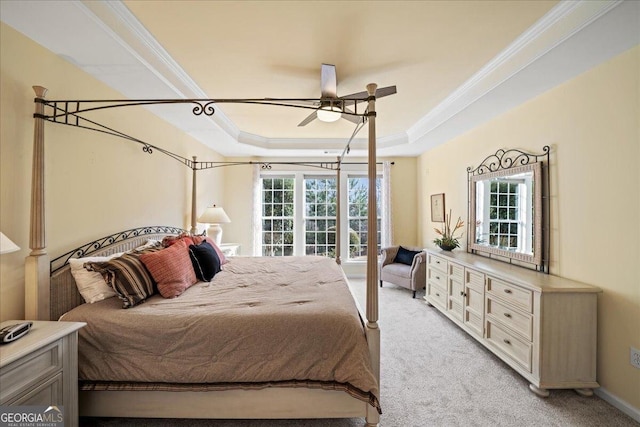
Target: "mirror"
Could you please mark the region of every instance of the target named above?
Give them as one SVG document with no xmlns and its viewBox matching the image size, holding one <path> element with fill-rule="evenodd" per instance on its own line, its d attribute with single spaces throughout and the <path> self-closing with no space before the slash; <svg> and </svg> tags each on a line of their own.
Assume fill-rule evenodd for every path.
<svg viewBox="0 0 640 427">
<path fill-rule="evenodd" d="M 499 150 L 496 154 L 489 157 L 476 169 L 468 169 L 469 183 L 468 252 L 480 252 L 532 264 L 545 271 L 543 224 L 543 162 L 537 160 L 538 155 L 523 153 L 517 150 L 503 151 Z M 507 156 L 514 151 L 517 153 L 515 160 Z M 548 147 L 544 147 L 546 153 L 539 156 L 548 156 Z M 496 162 L 486 163 L 491 158 L 497 158 Z"/>
</svg>

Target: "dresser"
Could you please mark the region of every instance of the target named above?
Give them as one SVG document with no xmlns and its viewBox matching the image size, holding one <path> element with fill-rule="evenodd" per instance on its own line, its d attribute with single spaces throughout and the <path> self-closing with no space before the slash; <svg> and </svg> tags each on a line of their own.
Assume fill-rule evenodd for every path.
<svg viewBox="0 0 640 427">
<path fill-rule="evenodd" d="M 445 252 L 440 250 L 424 249 L 427 253 L 427 278 L 425 300 L 528 380 L 532 391 L 541 396 L 549 396 L 549 389 L 574 389 L 582 395 L 592 395 L 593 389 L 599 387 L 596 378 L 597 326 L 597 299 L 601 289 L 587 284 L 531 270 L 466 252 Z"/>
<path fill-rule="evenodd" d="M 64 426 L 78 426 L 77 332 L 86 323 L 76 322 L 33 321 L 33 326 L 28 334 L 17 340 L 0 346 L 0 406 L 63 406 Z M 4 321 L 0 327 L 20 322 L 21 321 Z"/>
</svg>

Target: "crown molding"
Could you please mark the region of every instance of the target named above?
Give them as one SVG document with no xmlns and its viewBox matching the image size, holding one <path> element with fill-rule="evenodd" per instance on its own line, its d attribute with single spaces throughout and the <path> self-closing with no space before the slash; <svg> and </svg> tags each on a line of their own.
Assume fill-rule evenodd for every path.
<svg viewBox="0 0 640 427">
<path fill-rule="evenodd" d="M 121 1 L 98 2 L 94 1 L 83 0 L 72 2 L 79 8 L 127 51 L 137 59 L 146 69 L 163 82 L 176 96 L 184 98 L 199 98 L 204 99 L 209 97 L 188 74 L 172 57 Z M 236 125 L 218 108 L 215 115 L 206 117 L 217 126 L 233 138 L 237 138 L 240 132 Z"/>
<path fill-rule="evenodd" d="M 620 4 L 623 0 L 607 0 L 601 1 L 581 0 L 579 1 L 562 1 L 463 84 L 452 93 L 407 131 L 410 143 L 416 141 L 438 128 L 463 110 L 507 81 L 584 28 Z"/>
</svg>

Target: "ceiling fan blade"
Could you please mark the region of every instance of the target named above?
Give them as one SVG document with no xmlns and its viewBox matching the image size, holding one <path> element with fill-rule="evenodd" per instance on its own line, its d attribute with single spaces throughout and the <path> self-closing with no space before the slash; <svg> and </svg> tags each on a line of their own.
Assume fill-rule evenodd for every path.
<svg viewBox="0 0 640 427">
<path fill-rule="evenodd" d="M 298 124 L 298 127 L 301 127 L 306 125 L 311 122 L 317 118 L 317 111 L 313 111 L 310 115 L 306 117 L 303 121 Z"/>
<path fill-rule="evenodd" d="M 342 99 L 349 101 L 357 100 L 360 101 L 366 100 L 368 97 L 368 91 L 363 91 L 361 92 L 355 93 L 348 95 L 340 97 Z M 378 98 L 390 95 L 397 93 L 395 84 L 394 86 L 390 86 L 382 88 L 378 88 L 375 95 L 377 99 Z"/>
<path fill-rule="evenodd" d="M 335 65 L 327 64 L 322 64 L 321 69 L 321 98 L 337 98 L 337 81 Z"/>
<path fill-rule="evenodd" d="M 376 92 L 376 98 L 379 98 L 398 93 L 397 92 L 395 84 L 394 86 L 390 86 L 382 88 L 377 89 Z"/>
<path fill-rule="evenodd" d="M 351 122 L 355 124 L 358 124 L 363 122 L 363 117 L 359 116 L 352 115 L 344 113 L 342 113 L 341 118 L 342 118 Z"/>
</svg>

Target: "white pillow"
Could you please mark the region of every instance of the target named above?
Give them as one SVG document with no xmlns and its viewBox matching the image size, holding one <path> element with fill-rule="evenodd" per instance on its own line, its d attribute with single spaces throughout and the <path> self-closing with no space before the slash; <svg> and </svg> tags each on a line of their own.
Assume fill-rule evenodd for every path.
<svg viewBox="0 0 640 427">
<path fill-rule="evenodd" d="M 83 265 L 88 262 L 104 262 L 123 254 L 122 252 L 103 257 L 96 257 L 74 258 L 69 259 L 70 268 L 80 294 L 87 303 L 94 303 L 117 295 L 114 291 L 105 281 L 102 275 L 97 272 L 86 270 Z"/>
<path fill-rule="evenodd" d="M 161 241 L 152 239 L 147 239 L 147 241 L 142 245 L 135 248 L 134 251 L 139 251 L 150 248 L 154 247 L 161 244 Z"/>
</svg>

